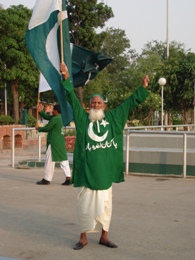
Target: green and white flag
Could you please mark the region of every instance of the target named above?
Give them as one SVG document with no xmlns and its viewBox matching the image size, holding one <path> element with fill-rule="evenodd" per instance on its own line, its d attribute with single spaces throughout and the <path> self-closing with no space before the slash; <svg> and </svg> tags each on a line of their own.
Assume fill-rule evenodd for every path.
<svg viewBox="0 0 195 260">
<path fill-rule="evenodd" d="M 80 46 L 70 43 L 71 56 L 72 64 L 72 74 L 73 84 L 75 88 L 78 87 L 84 87 L 89 81 L 90 80 L 94 79 L 97 74 L 113 60 L 109 57 L 105 55 L 100 53 L 96 53 L 90 50 L 84 48 Z M 39 89 L 40 92 L 44 92 L 50 90 L 52 90 L 51 89 L 43 75 L 41 74 L 40 78 Z"/>
<path fill-rule="evenodd" d="M 60 23 L 60 13 L 62 10 L 63 41 L 63 45 L 64 61 L 68 67 L 70 75 L 72 71 L 71 61 L 70 44 L 68 21 L 67 17 L 66 4 L 66 0 L 37 0 L 34 7 L 31 19 L 30 20 L 26 34 L 26 43 L 30 53 L 40 71 L 55 94 L 61 107 L 62 115 L 63 122 L 65 126 L 71 122 L 73 118 L 72 108 L 66 100 L 66 93 L 61 84 L 62 79 L 61 74 L 59 70 L 60 64 Z"/>
<path fill-rule="evenodd" d="M 71 44 L 71 48 L 72 66 L 72 75 L 74 88 L 75 87 L 85 86 L 89 81 L 90 80 L 94 79 L 98 73 L 106 67 L 113 59 L 105 55 L 98 52 L 94 52 L 77 45 Z"/>
</svg>

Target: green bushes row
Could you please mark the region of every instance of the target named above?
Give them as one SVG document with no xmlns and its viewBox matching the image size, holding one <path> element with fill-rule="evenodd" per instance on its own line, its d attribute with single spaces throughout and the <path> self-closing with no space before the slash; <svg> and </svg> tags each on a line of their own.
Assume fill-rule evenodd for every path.
<svg viewBox="0 0 195 260">
<path fill-rule="evenodd" d="M 76 136 L 76 129 L 71 129 L 73 130 L 67 129 L 69 130 L 65 130 L 65 136 Z"/>
<path fill-rule="evenodd" d="M 14 119 L 10 116 L 8 115 L 1 115 L 0 118 L 0 125 L 10 125 L 15 123 Z"/>
<path fill-rule="evenodd" d="M 10 125 L 15 124 L 15 122 L 13 118 L 11 116 L 7 115 L 1 115 L 0 118 L 0 125 Z M 27 115 L 27 126 L 30 127 L 34 127 L 36 124 L 36 120 L 32 115 L 28 114 Z M 19 122 L 17 123 L 22 124 L 22 119 L 19 119 Z"/>
</svg>

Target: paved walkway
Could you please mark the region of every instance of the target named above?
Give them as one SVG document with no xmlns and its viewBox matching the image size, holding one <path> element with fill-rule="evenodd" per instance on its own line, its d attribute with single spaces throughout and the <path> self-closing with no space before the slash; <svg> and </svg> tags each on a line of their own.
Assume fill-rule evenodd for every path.
<svg viewBox="0 0 195 260">
<path fill-rule="evenodd" d="M 98 244 L 100 234 L 96 233 L 88 234 L 88 245 L 81 250 L 77 251 L 73 250 L 73 245 L 79 240 L 79 231 L 77 223 L 76 208 L 76 202 L 77 190 L 71 186 L 67 187 L 60 185 L 65 180 L 60 169 L 56 169 L 53 181 L 51 185 L 45 186 L 36 185 L 36 181 L 41 179 L 43 175 L 43 168 L 23 169 L 11 168 L 11 157 L 9 152 L 4 152 L 0 151 L 0 260 L 14 259 L 55 260 L 69 259 L 74 260 L 78 259 L 95 260 L 103 259 L 104 260 L 158 260 L 195 260 L 195 179 L 169 178 L 163 177 L 125 176 L 125 182 L 120 184 L 113 184 L 113 213 L 109 236 L 111 240 L 120 246 L 116 249 L 107 248 Z M 18 151 L 21 157 L 29 156 L 26 152 Z"/>
</svg>

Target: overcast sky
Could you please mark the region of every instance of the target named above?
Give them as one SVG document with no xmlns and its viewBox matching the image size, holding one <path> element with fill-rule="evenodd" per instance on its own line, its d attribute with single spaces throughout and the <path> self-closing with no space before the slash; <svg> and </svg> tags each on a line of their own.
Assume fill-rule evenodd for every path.
<svg viewBox="0 0 195 260">
<path fill-rule="evenodd" d="M 125 30 L 126 34 L 130 41 L 131 47 L 140 53 L 145 44 L 153 40 L 166 41 L 167 23 L 166 24 L 167 8 L 167 0 L 104 0 L 103 2 L 112 8 L 115 17 L 109 20 L 106 24 L 107 27 L 119 28 Z M 169 21 L 168 26 L 169 30 L 169 41 L 176 41 L 180 43 L 184 43 L 186 49 L 191 49 L 191 51 L 195 52 L 195 29 L 194 31 L 195 23 L 195 0 L 168 0 L 169 5 Z M 29 8 L 33 9 L 36 0 L 0 0 L 0 2 L 5 9 L 11 5 L 17 5 L 21 4 Z"/>
</svg>

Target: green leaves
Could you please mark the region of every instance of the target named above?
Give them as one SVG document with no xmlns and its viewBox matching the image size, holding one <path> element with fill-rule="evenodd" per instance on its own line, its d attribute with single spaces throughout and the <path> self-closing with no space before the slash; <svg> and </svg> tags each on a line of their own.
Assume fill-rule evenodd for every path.
<svg viewBox="0 0 195 260">
<path fill-rule="evenodd" d="M 96 30 L 99 26 L 100 28 L 104 27 L 106 21 L 110 19 L 113 15 L 112 9 L 103 3 L 98 3 L 97 5 L 97 0 L 67 0 L 67 8 L 69 20 L 70 35 L 70 39 L 72 43 L 76 44 L 88 49 L 96 51 L 97 46 L 101 46 L 101 43 L 96 32 Z"/>
<path fill-rule="evenodd" d="M 19 102 L 18 97 L 20 97 L 20 101 L 26 103 L 30 106 L 35 104 L 37 97 L 37 88 L 39 76 L 39 72 L 35 65 L 26 48 L 24 37 L 26 31 L 27 25 L 30 19 L 31 11 L 25 7 L 21 5 L 17 6 L 13 6 L 5 10 L 0 9 L 0 63 L 1 68 L 0 71 L 1 86 L 3 86 L 6 82 L 8 90 L 8 95 L 10 98 L 10 91 L 13 94 L 12 101 L 14 113 L 14 118 L 16 123 L 18 122 L 19 114 Z"/>
</svg>

